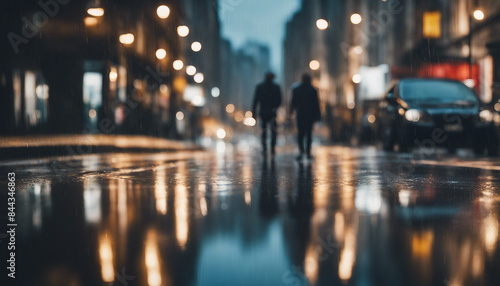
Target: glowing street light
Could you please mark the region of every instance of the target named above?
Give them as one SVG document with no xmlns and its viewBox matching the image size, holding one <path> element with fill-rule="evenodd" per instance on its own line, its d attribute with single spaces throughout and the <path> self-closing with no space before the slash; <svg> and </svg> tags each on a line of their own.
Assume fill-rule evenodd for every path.
<svg viewBox="0 0 500 286">
<path fill-rule="evenodd" d="M 102 8 L 97 7 L 95 8 L 89 8 L 87 11 L 88 14 L 95 17 L 100 17 L 104 15 L 104 9 Z"/>
<path fill-rule="evenodd" d="M 244 125 L 252 127 L 256 125 L 256 121 L 255 119 L 251 117 L 246 117 L 248 118 L 245 118 L 243 122 L 244 124 Z"/>
<path fill-rule="evenodd" d="M 111 68 L 109 75 L 109 78 L 110 82 L 116 82 L 118 77 L 117 69 L 115 68 Z"/>
<path fill-rule="evenodd" d="M 204 80 L 204 75 L 201 73 L 197 73 L 196 75 L 195 73 L 194 80 L 197 83 L 202 83 Z"/>
<path fill-rule="evenodd" d="M 134 41 L 134 35 L 130 33 L 126 33 L 128 34 L 123 34 L 119 36 L 119 39 L 120 43 L 127 45 L 132 44 Z"/>
<path fill-rule="evenodd" d="M 164 5 L 160 5 L 157 9 L 157 14 L 159 18 L 164 19 L 168 18 L 170 14 L 170 10 L 168 6 Z"/>
<path fill-rule="evenodd" d="M 229 113 L 233 113 L 235 110 L 235 106 L 232 104 L 228 104 L 226 107 L 226 112 Z"/>
<path fill-rule="evenodd" d="M 316 25 L 318 29 L 323 30 L 327 29 L 329 25 L 327 21 L 324 19 L 319 19 L 316 21 Z"/>
<path fill-rule="evenodd" d="M 319 69 L 320 68 L 320 64 L 319 61 L 315 60 L 312 60 L 309 64 L 310 69 L 314 71 Z"/>
<path fill-rule="evenodd" d="M 156 52 L 156 57 L 160 60 L 164 59 L 165 58 L 167 53 L 166 50 L 161 48 L 162 49 L 158 49 Z"/>
<path fill-rule="evenodd" d="M 355 84 L 359 84 L 362 80 L 362 78 L 360 74 L 355 74 L 354 76 L 353 74 L 352 80 Z"/>
<path fill-rule="evenodd" d="M 223 128 L 219 128 L 217 131 L 217 137 L 220 139 L 224 139 L 226 136 L 226 132 Z"/>
<path fill-rule="evenodd" d="M 363 52 L 363 48 L 360 46 L 356 46 L 353 48 L 353 52 L 358 55 L 361 55 Z"/>
<path fill-rule="evenodd" d="M 181 70 L 183 68 L 184 64 L 182 60 L 175 60 L 173 63 L 173 68 L 176 70 Z"/>
<path fill-rule="evenodd" d="M 485 17 L 485 15 L 483 11 L 478 9 L 473 12 L 473 14 L 474 18 L 479 21 L 483 20 Z"/>
<path fill-rule="evenodd" d="M 357 13 L 355 13 L 351 15 L 351 19 L 350 17 L 352 23 L 357 25 L 357 24 L 361 23 L 362 19 L 361 15 Z"/>
<path fill-rule="evenodd" d="M 195 52 L 199 52 L 202 48 L 202 47 L 201 43 L 196 41 L 197 42 L 193 42 L 191 46 L 191 49 Z"/>
<path fill-rule="evenodd" d="M 372 114 L 370 114 L 367 119 L 370 124 L 376 123 L 375 122 L 376 120 L 376 116 Z"/>
<path fill-rule="evenodd" d="M 245 119 L 244 116 L 243 112 L 239 111 L 237 111 L 234 116 L 235 121 L 237 122 L 241 122 Z"/>
<path fill-rule="evenodd" d="M 184 26 L 179 26 L 177 29 L 178 35 L 181 37 L 186 37 L 189 33 L 189 28 L 187 26 L 183 25 Z"/>
<path fill-rule="evenodd" d="M 187 65 L 189 66 L 186 66 L 186 73 L 191 76 L 195 75 L 197 70 L 195 66 L 191 65 Z"/>
<path fill-rule="evenodd" d="M 219 97 L 220 93 L 220 89 L 218 87 L 214 87 L 211 89 L 211 93 L 212 97 L 216 98 Z"/>
<path fill-rule="evenodd" d="M 176 119 L 180 121 L 184 119 L 184 113 L 182 111 L 178 111 L 176 114 Z"/>
</svg>

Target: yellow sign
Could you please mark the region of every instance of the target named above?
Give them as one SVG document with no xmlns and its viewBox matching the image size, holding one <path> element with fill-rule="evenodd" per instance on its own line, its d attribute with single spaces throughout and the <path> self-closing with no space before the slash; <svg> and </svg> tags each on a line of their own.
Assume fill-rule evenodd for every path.
<svg viewBox="0 0 500 286">
<path fill-rule="evenodd" d="M 423 17 L 423 34 L 424 38 L 440 38 L 441 36 L 441 13 L 436 11 L 434 12 L 424 12 Z"/>
</svg>

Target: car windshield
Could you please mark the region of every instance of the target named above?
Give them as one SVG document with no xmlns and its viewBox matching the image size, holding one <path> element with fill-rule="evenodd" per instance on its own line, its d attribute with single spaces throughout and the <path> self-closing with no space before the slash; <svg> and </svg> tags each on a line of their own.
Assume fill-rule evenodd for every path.
<svg viewBox="0 0 500 286">
<path fill-rule="evenodd" d="M 452 104 L 475 105 L 479 102 L 473 91 L 462 83 L 450 81 L 418 80 L 410 80 L 400 82 L 401 98 L 408 102 L 415 102 L 429 104 Z"/>
</svg>

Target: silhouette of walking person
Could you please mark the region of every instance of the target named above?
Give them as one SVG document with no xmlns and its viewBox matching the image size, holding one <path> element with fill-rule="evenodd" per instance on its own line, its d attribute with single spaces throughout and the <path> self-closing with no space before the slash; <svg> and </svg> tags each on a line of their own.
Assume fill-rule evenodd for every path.
<svg viewBox="0 0 500 286">
<path fill-rule="evenodd" d="M 312 139 L 312 131 L 314 123 L 320 120 L 321 114 L 319 104 L 318 91 L 311 85 L 311 76 L 308 74 L 303 74 L 301 82 L 296 85 L 292 90 L 292 99 L 290 107 L 290 115 L 295 111 L 298 131 L 298 142 L 299 154 L 296 159 L 301 161 L 305 152 L 308 159 L 312 159 L 311 151 Z M 305 146 L 303 145 L 305 140 Z"/>
<path fill-rule="evenodd" d="M 270 127 L 271 135 L 271 154 L 275 156 L 275 151 L 277 135 L 277 126 L 276 121 L 277 111 L 282 101 L 282 96 L 280 87 L 273 82 L 274 74 L 268 71 L 265 76 L 265 81 L 257 86 L 255 92 L 252 110 L 252 115 L 254 119 L 257 119 L 257 109 L 259 109 L 259 114 L 261 122 L 262 134 L 262 152 L 265 157 L 267 154 L 267 132 L 268 126 Z"/>
</svg>

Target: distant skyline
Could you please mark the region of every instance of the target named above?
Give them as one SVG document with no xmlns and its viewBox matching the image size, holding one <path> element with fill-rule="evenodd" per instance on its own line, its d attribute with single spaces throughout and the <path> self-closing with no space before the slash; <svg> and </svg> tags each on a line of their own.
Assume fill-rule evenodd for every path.
<svg viewBox="0 0 500 286">
<path fill-rule="evenodd" d="M 300 7 L 301 0 L 219 0 L 219 13 L 222 26 L 222 36 L 230 41 L 234 49 L 239 49 L 249 41 L 255 41 L 269 46 L 271 54 L 271 67 L 281 78 L 282 69 L 283 47 L 283 42 L 285 34 L 286 23 Z"/>
</svg>

